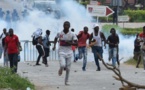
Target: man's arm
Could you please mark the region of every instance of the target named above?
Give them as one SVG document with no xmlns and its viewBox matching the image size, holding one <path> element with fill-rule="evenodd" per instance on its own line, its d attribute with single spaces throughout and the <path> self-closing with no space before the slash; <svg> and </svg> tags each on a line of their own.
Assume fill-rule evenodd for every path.
<svg viewBox="0 0 145 90">
<path fill-rule="evenodd" d="M 54 40 L 54 45 L 53 50 L 55 50 L 57 41 L 58 39 L 56 36 Z"/>
<path fill-rule="evenodd" d="M 90 45 L 93 37 L 93 34 L 92 32 L 89 38 L 89 43 Z"/>
<path fill-rule="evenodd" d="M 120 42 L 119 37 L 119 36 L 117 34 L 117 47 Z"/>
<path fill-rule="evenodd" d="M 80 31 L 78 35 L 77 36 L 78 39 L 82 36 L 83 32 L 84 31 Z"/>
<path fill-rule="evenodd" d="M 106 38 L 104 34 L 104 33 L 101 32 L 101 38 L 102 38 L 104 42 L 104 46 L 106 49 Z"/>
<path fill-rule="evenodd" d="M 78 46 L 78 43 L 77 38 L 75 34 L 73 34 L 72 39 L 72 41 L 70 42 L 67 43 L 74 46 Z"/>
<path fill-rule="evenodd" d="M 97 42 L 95 39 L 87 46 L 88 48 L 94 46 Z"/>
<path fill-rule="evenodd" d="M 5 42 L 4 40 L 5 44 L 4 49 L 4 55 L 6 55 L 8 45 L 7 40 L 7 38 L 5 38 Z"/>
</svg>

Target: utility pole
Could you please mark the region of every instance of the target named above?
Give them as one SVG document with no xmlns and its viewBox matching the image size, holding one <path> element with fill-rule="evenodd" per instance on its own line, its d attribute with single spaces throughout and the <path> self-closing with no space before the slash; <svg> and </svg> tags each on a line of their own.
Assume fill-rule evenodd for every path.
<svg viewBox="0 0 145 90">
<path fill-rule="evenodd" d="M 118 21 L 119 9 L 119 0 L 117 0 L 117 14 L 116 21 L 116 25 L 118 25 Z"/>
<path fill-rule="evenodd" d="M 115 13 L 116 13 L 115 17 L 116 25 L 118 25 L 118 20 L 119 10 L 119 6 L 122 6 L 122 0 L 112 0 L 111 3 L 111 7 L 112 5 L 115 9 L 116 7 Z"/>
</svg>

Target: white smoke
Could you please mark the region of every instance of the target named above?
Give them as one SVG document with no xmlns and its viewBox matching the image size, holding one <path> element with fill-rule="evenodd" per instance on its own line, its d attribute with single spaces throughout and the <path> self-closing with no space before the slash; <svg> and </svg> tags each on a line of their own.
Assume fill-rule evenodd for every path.
<svg viewBox="0 0 145 90">
<path fill-rule="evenodd" d="M 72 0 L 62 0 L 61 4 L 59 6 L 60 12 L 62 12 L 61 17 L 60 19 L 53 18 L 55 17 L 51 15 L 47 15 L 43 13 L 45 12 L 35 10 L 29 11 L 29 15 L 26 19 L 22 19 L 16 23 L 14 23 L 10 26 L 13 28 L 14 28 L 14 33 L 19 36 L 19 39 L 22 40 L 27 40 L 31 41 L 32 40 L 31 36 L 33 33 L 37 28 L 41 28 L 43 31 L 43 36 L 45 35 L 45 31 L 48 29 L 51 31 L 50 40 L 54 40 L 54 36 L 55 37 L 57 32 L 61 31 L 63 29 L 63 25 L 64 21 L 69 21 L 71 24 L 71 28 L 73 28 L 75 29 L 75 33 L 78 34 L 78 33 L 81 29 L 82 31 L 84 26 L 88 26 L 89 30 L 89 32 L 90 32 L 94 31 L 92 29 L 93 23 L 91 23 L 92 19 L 92 18 L 88 13 L 87 15 L 85 7 Z M 120 57 L 124 57 L 124 60 L 132 55 L 133 41 L 134 36 L 129 39 L 127 39 L 122 36 L 120 36 Z M 24 9 L 22 8 L 21 8 L 20 4 L 16 4 L 15 2 L 7 0 L 7 5 L 16 6 L 20 9 L 20 7 L 22 11 Z M 93 52 L 92 54 L 90 50 L 88 56 L 88 61 L 94 61 L 93 56 Z M 108 60 L 108 50 L 106 49 L 104 49 L 104 59 L 107 60 Z M 1 30 L 6 27 L 7 27 L 5 23 L 6 22 L 1 21 L 0 26 L 1 26 L 0 28 Z M 21 12 L 20 10 L 19 13 Z M 21 5 L 23 5 L 22 3 Z M 9 29 L 8 27 L 7 29 Z"/>
</svg>

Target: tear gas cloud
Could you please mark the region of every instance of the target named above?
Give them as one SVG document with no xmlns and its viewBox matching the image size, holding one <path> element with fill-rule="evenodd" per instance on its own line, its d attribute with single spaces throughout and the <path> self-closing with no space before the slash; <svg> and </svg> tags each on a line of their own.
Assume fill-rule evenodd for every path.
<svg viewBox="0 0 145 90">
<path fill-rule="evenodd" d="M 74 1 L 70 0 L 62 0 L 62 1 L 58 9 L 60 10 L 61 14 L 61 18 L 59 19 L 54 18 L 54 17 L 52 14 L 48 15 L 47 16 L 44 12 L 36 10 L 29 10 L 29 15 L 28 17 L 10 25 L 12 26 L 10 27 L 14 28 L 14 33 L 18 35 L 20 40 L 32 40 L 31 36 L 34 31 L 38 28 L 41 28 L 43 31 L 43 35 L 45 35 L 45 30 L 49 29 L 51 31 L 50 40 L 54 40 L 54 38 L 57 32 L 61 31 L 63 29 L 63 25 L 64 21 L 69 21 L 71 24 L 71 28 L 73 28 L 75 29 L 75 33 L 78 34 L 78 33 L 81 29 L 82 31 L 84 26 L 88 26 L 90 34 L 93 30 L 92 31 L 93 25 L 93 23 L 91 22 L 93 19 L 90 15 L 86 13 L 86 11 L 85 7 L 81 5 Z M 120 37 L 120 46 L 119 44 L 120 50 L 120 57 L 124 57 L 124 61 L 125 60 L 131 56 L 132 56 L 133 47 L 133 43 L 134 37 L 130 37 L 129 39 L 125 38 L 121 35 L 119 35 Z M 10 6 L 11 5 L 14 4 L 13 7 L 14 8 L 21 7 L 18 5 L 23 5 L 21 4 L 16 4 L 11 0 L 7 0 L 7 4 L 8 2 Z M 6 27 L 9 29 L 5 21 L 1 21 L 0 26 L 1 26 L 0 28 L 1 30 Z M 108 49 L 104 49 L 104 55 L 103 55 L 105 60 L 108 60 Z M 93 61 L 93 53 L 89 53 L 91 52 L 89 49 L 88 57 L 88 61 Z M 24 9 L 23 7 L 22 10 Z M 106 37 L 108 37 L 107 35 Z"/>
</svg>

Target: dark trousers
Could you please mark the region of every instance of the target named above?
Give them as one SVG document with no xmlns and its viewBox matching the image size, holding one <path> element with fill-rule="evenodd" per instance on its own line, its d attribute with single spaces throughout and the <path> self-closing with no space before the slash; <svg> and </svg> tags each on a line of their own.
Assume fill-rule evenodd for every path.
<svg viewBox="0 0 145 90">
<path fill-rule="evenodd" d="M 37 59 L 36 64 L 39 64 L 40 59 L 44 54 L 44 52 L 41 45 L 36 45 L 36 48 L 39 54 Z"/>
<path fill-rule="evenodd" d="M 47 58 L 49 55 L 50 49 L 48 48 L 44 48 L 45 54 L 45 56 L 43 58 L 45 64 L 47 65 Z"/>
<path fill-rule="evenodd" d="M 103 55 L 101 54 L 103 54 L 103 50 L 102 47 L 97 46 L 93 46 L 92 49 L 92 51 L 94 55 L 95 62 L 97 66 L 98 70 L 100 70 L 99 59 L 98 54 L 97 56 L 97 52 L 103 59 Z"/>
<path fill-rule="evenodd" d="M 10 67 L 12 70 L 12 72 L 16 73 L 17 71 L 18 59 L 18 54 L 16 53 L 12 54 L 8 54 L 9 59 L 10 63 Z"/>
</svg>

